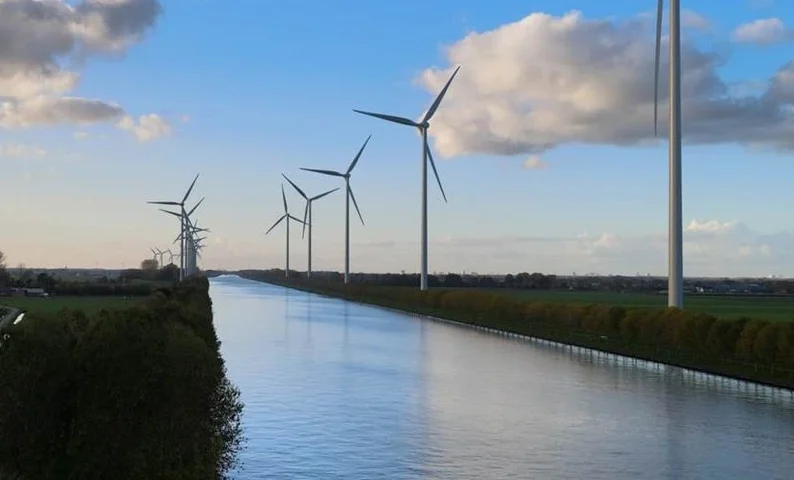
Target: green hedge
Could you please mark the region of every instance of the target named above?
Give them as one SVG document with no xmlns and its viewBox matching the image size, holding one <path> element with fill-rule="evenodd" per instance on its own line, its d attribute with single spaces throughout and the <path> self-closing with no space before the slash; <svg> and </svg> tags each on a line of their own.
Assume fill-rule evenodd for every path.
<svg viewBox="0 0 794 480">
<path fill-rule="evenodd" d="M 680 366 L 786 388 L 794 388 L 794 322 L 771 322 L 744 318 L 736 320 L 720 319 L 711 315 L 674 309 L 626 308 L 599 304 L 589 305 L 572 305 L 522 300 L 500 293 L 469 289 L 461 290 L 433 289 L 423 292 L 415 288 L 356 285 L 278 278 L 274 276 L 250 275 L 251 279 L 260 280 L 361 302 L 374 304 L 496 329 Z"/>
<path fill-rule="evenodd" d="M 197 277 L 178 286 L 159 290 L 139 306 L 124 310 L 102 311 L 88 318 L 82 311 L 66 310 L 55 316 L 28 315 L 23 322 L 7 330 L 0 352 L 0 474 L 14 472 L 27 479 L 210 479 L 223 478 L 234 467 L 242 442 L 240 418 L 242 409 L 238 390 L 228 381 L 213 324 L 208 280 Z"/>
</svg>

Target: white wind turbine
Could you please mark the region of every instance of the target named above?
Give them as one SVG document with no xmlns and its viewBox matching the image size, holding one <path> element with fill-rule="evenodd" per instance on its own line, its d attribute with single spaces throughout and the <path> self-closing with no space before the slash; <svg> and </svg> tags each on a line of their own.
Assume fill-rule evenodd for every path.
<svg viewBox="0 0 794 480">
<path fill-rule="evenodd" d="M 428 231 L 427 208 L 427 170 L 428 158 L 445 202 L 447 201 L 427 140 L 427 134 L 429 127 L 429 122 L 437 110 L 450 85 L 460 68 L 458 66 L 419 123 L 407 118 L 384 114 L 364 111 L 354 109 L 355 112 L 400 124 L 418 128 L 422 138 L 422 181 L 421 204 L 421 250 L 420 265 L 421 269 L 420 290 L 428 290 Z"/>
<path fill-rule="evenodd" d="M 369 135 L 349 166 L 345 173 L 335 171 L 318 169 L 300 168 L 303 170 L 326 175 L 344 178 L 345 182 L 346 195 L 345 212 L 345 256 L 344 279 L 345 284 L 349 283 L 350 265 L 350 200 L 352 200 L 361 222 L 364 226 L 364 221 L 352 190 L 350 186 L 350 177 L 353 170 L 360 158 L 372 135 Z"/>
<path fill-rule="evenodd" d="M 159 258 L 159 262 L 158 265 L 161 269 L 164 266 L 163 261 L 163 255 L 166 253 L 162 251 L 157 247 L 156 248 L 155 246 L 154 251 Z"/>
<path fill-rule="evenodd" d="M 266 231 L 265 235 L 269 234 L 279 223 L 286 219 L 286 250 L 285 277 L 289 278 L 290 240 L 290 220 L 293 220 L 303 224 L 303 221 L 293 216 L 289 212 L 286 197 L 282 183 L 281 188 L 284 210 L 284 214 Z"/>
<path fill-rule="evenodd" d="M 163 212 L 174 216 L 178 218 L 182 227 L 179 234 L 173 242 L 180 241 L 180 260 L 181 279 L 193 274 L 195 260 L 195 256 L 189 241 L 192 235 L 197 231 L 210 231 L 207 229 L 198 230 L 191 222 L 190 217 L 203 202 L 206 198 L 202 197 L 199 201 L 190 211 L 186 212 L 183 204 L 180 212 L 175 212 L 163 209 L 159 209 Z"/>
<path fill-rule="evenodd" d="M 180 208 L 180 214 L 181 232 L 185 232 L 186 226 L 186 212 L 184 206 L 200 174 L 197 174 L 180 202 L 168 201 L 155 201 L 146 202 L 149 204 L 179 206 Z M 185 262 L 186 258 L 185 254 L 186 246 L 183 234 L 183 241 L 180 242 L 180 268 L 179 281 L 183 280 L 185 276 Z"/>
<path fill-rule="evenodd" d="M 668 307 L 683 308 L 683 234 L 682 201 L 681 95 L 680 0 L 670 0 L 669 21 L 669 210 L 668 257 Z M 654 132 L 658 135 L 658 107 L 662 20 L 664 0 L 657 0 L 655 58 L 654 101 Z"/>
<path fill-rule="evenodd" d="M 282 174 L 282 175 L 306 201 L 306 204 L 303 221 L 304 222 L 302 236 L 305 234 L 307 224 L 308 226 L 308 251 L 307 274 L 307 278 L 311 278 L 312 268 L 312 208 L 313 202 L 330 194 L 340 189 L 338 187 L 320 194 L 313 197 L 308 197 L 294 182 L 289 179 L 286 175 Z"/>
</svg>

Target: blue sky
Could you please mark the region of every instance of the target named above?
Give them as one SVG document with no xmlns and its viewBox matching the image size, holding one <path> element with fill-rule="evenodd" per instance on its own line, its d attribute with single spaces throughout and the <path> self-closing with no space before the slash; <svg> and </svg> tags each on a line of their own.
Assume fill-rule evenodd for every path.
<svg viewBox="0 0 794 480">
<path fill-rule="evenodd" d="M 284 172 L 312 195 L 342 183 L 297 170 L 300 166 L 344 170 L 368 134 L 374 135 L 351 179 L 367 224 L 352 223 L 352 270 L 357 271 L 418 271 L 420 142 L 412 130 L 354 114 L 352 107 L 418 118 L 450 72 L 449 51 L 466 60 L 431 128 L 439 170 L 450 202 L 445 204 L 430 178 L 430 271 L 524 271 L 664 274 L 667 221 L 667 148 L 663 139 L 652 145 L 642 132 L 652 132 L 651 119 L 644 110 L 608 118 L 602 115 L 571 133 L 562 106 L 608 105 L 609 93 L 581 83 L 587 68 L 604 68 L 603 64 L 571 65 L 558 60 L 589 32 L 586 22 L 614 22 L 621 38 L 646 46 L 651 63 L 653 2 L 509 1 L 364 2 L 171 0 L 148 23 L 130 24 L 141 34 L 122 37 L 106 28 L 90 37 L 94 43 L 81 55 L 55 55 L 63 71 L 78 72 L 80 82 L 55 94 L 104 101 L 119 109 L 89 119 L 64 115 L 61 121 L 4 121 L 0 107 L 0 159 L 6 168 L 0 181 L 7 199 L 0 212 L 5 227 L 1 247 L 11 265 L 128 267 L 139 263 L 151 246 L 167 247 L 179 225 L 144 201 L 177 199 L 197 172 L 201 174 L 193 198 L 207 197 L 196 218 L 212 230 L 201 266 L 208 268 L 260 268 L 284 266 L 284 230 L 263 233 L 280 214 L 280 173 Z M 687 224 L 686 275 L 794 275 L 794 237 L 788 205 L 794 200 L 790 144 L 770 134 L 744 135 L 743 118 L 718 127 L 723 118 L 703 115 L 691 119 L 693 139 L 684 149 L 684 217 Z M 733 88 L 758 83 L 763 87 L 792 58 L 794 16 L 782 1 L 691 2 L 686 2 L 685 40 L 699 51 L 719 53 L 718 80 Z M 342 270 L 344 195 L 335 193 L 315 205 L 315 268 Z M 582 12 L 562 47 L 534 48 L 574 9 Z M 543 109 L 544 118 L 525 116 L 510 92 L 526 92 L 533 102 L 567 99 Z M 653 74 L 645 68 L 614 69 L 616 89 L 639 85 L 652 97 L 651 85 L 626 76 Z M 735 29 L 756 20 L 777 18 L 786 27 L 775 36 L 760 27 L 740 37 Z M 769 131 L 792 132 L 791 102 L 780 96 L 779 105 L 789 123 L 769 118 Z M 292 267 L 305 268 L 305 242 L 293 234 Z M 496 141 L 527 143 L 516 155 L 497 154 Z M 549 14 L 548 21 L 530 21 L 507 32 L 504 28 L 538 12 Z M 464 119 L 492 115 L 472 134 Z M 0 98 L 14 99 L 12 83 L 3 84 L 0 68 Z M 288 189 L 291 210 L 302 215 L 302 200 Z M 497 32 L 500 47 L 488 50 L 486 32 Z M 4 57 L 0 48 L 0 62 L 18 69 L 19 57 Z M 144 129 L 140 116 L 157 114 L 157 123 Z M 532 82 L 553 77 L 554 89 Z M 533 146 L 548 141 L 554 147 L 537 152 Z M 522 168 L 529 157 L 544 168 Z M 131 8 L 154 0 L 125 0 Z M 645 21 L 639 34 L 626 24 Z M 628 134 L 629 145 L 614 140 Z M 705 97 L 695 91 L 692 105 Z M 117 125 L 129 116 L 128 129 Z"/>
</svg>

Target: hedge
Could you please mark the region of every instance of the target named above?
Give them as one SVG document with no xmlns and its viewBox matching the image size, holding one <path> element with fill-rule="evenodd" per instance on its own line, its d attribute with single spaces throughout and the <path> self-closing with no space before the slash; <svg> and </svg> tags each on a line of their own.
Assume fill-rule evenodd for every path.
<svg viewBox="0 0 794 480">
<path fill-rule="evenodd" d="M 212 307 L 206 278 L 195 278 L 172 288 L 160 289 L 136 308 L 102 311 L 91 317 L 78 310 L 65 310 L 54 316 L 27 315 L 23 322 L 6 330 L 0 352 L 0 475 L 32 479 L 89 479 L 100 478 L 127 479 L 224 479 L 235 465 L 242 444 L 240 392 L 228 381 L 212 319 Z"/>
<path fill-rule="evenodd" d="M 432 289 L 424 292 L 414 288 L 392 287 L 279 278 L 273 275 L 259 274 L 245 277 L 351 300 L 379 305 L 495 329 L 679 366 L 790 389 L 794 388 L 794 322 L 771 322 L 746 318 L 734 320 L 723 319 L 707 314 L 674 309 L 644 308 L 626 308 L 601 304 L 577 305 L 520 300 L 501 293 L 468 289 Z"/>
</svg>

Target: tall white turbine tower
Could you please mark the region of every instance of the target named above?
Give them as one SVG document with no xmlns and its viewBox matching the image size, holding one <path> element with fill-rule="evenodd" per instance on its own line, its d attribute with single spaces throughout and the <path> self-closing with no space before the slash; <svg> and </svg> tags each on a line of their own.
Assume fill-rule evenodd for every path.
<svg viewBox="0 0 794 480">
<path fill-rule="evenodd" d="M 681 97 L 680 0 L 670 0 L 669 21 L 669 205 L 668 270 L 668 307 L 683 308 L 683 238 L 682 193 Z M 662 21 L 664 1 L 658 0 L 657 5 L 655 57 L 654 114 L 654 130 L 658 135 L 658 103 Z"/>
<path fill-rule="evenodd" d="M 335 171 L 318 169 L 300 168 L 303 170 L 326 175 L 344 178 L 345 182 L 346 195 L 345 212 L 345 256 L 344 279 L 345 284 L 349 283 L 350 263 L 350 200 L 352 200 L 361 222 L 364 226 L 363 218 L 350 185 L 350 177 L 353 170 L 360 158 L 372 135 L 369 135 L 349 166 L 345 173 Z"/>
<path fill-rule="evenodd" d="M 284 214 L 266 231 L 265 235 L 269 234 L 279 223 L 286 219 L 286 252 L 285 273 L 285 277 L 289 278 L 290 240 L 290 219 L 300 223 L 304 223 L 303 221 L 293 216 L 289 212 L 286 197 L 282 183 L 281 188 L 284 210 Z"/>
<path fill-rule="evenodd" d="M 282 175 L 306 201 L 306 206 L 304 212 L 302 238 L 305 233 L 307 224 L 308 224 L 308 250 L 307 273 L 307 278 L 311 278 L 312 270 L 312 208 L 313 202 L 330 194 L 340 189 L 338 188 L 333 189 L 312 197 L 308 197 L 294 182 L 289 179 L 286 175 L 282 174 Z"/>
<path fill-rule="evenodd" d="M 429 122 L 438 108 L 450 85 L 460 68 L 458 66 L 419 123 L 403 117 L 357 110 L 355 112 L 400 124 L 418 128 L 422 138 L 422 160 L 421 169 L 422 173 L 421 214 L 421 231 L 420 235 L 421 249 L 420 267 L 421 271 L 420 290 L 428 290 L 428 231 L 427 208 L 427 170 L 428 158 L 445 202 L 447 201 L 427 140 L 427 133 L 430 126 Z"/>
<path fill-rule="evenodd" d="M 181 215 L 181 232 L 184 233 L 186 228 L 186 221 L 185 223 L 186 212 L 184 206 L 197 181 L 199 174 L 197 174 L 180 202 L 168 201 L 153 201 L 147 202 L 148 204 L 165 205 L 179 206 Z M 180 281 L 184 279 L 185 275 L 185 235 L 183 235 L 183 239 L 180 243 L 180 275 L 179 277 Z"/>
</svg>

